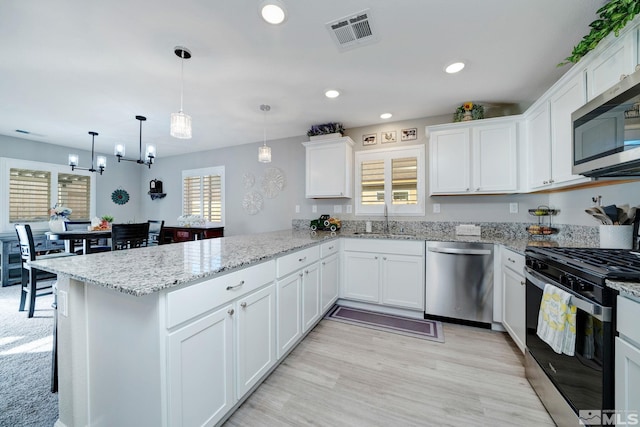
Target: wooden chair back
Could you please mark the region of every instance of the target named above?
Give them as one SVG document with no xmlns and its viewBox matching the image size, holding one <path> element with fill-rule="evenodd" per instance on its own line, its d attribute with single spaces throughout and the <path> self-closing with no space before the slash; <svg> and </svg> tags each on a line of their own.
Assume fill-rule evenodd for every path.
<svg viewBox="0 0 640 427">
<path fill-rule="evenodd" d="M 143 247 L 148 245 L 149 233 L 149 222 L 143 223 L 121 224 L 112 224 L 111 235 L 112 250 L 119 250 Z"/>
<path fill-rule="evenodd" d="M 156 245 L 163 244 L 163 234 L 164 220 L 148 220 L 149 226 L 149 240 L 148 245 Z"/>
</svg>

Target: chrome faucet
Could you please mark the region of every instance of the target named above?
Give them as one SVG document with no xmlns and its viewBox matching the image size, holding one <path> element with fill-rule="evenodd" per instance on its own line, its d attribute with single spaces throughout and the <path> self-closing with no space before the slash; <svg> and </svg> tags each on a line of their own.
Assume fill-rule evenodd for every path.
<svg viewBox="0 0 640 427">
<path fill-rule="evenodd" d="M 384 215 L 385 219 L 384 232 L 387 234 L 389 234 L 389 227 L 388 210 L 386 202 L 384 205 Z"/>
</svg>

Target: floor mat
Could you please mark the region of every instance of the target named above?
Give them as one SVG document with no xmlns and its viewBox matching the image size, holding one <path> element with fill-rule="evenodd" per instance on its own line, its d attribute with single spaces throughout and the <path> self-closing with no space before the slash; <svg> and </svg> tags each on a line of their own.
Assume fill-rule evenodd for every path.
<svg viewBox="0 0 640 427">
<path fill-rule="evenodd" d="M 444 342 L 444 335 L 441 322 L 427 319 L 426 320 L 416 319 L 394 315 L 378 313 L 359 309 L 345 307 L 336 305 L 328 313 L 325 318 L 351 324 L 370 328 L 409 336 L 439 342 Z"/>
</svg>

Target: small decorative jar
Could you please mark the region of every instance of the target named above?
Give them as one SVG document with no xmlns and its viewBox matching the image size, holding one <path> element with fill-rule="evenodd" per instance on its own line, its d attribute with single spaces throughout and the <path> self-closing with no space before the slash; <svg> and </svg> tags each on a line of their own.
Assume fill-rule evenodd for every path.
<svg viewBox="0 0 640 427">
<path fill-rule="evenodd" d="M 65 231 L 64 223 L 68 220 L 67 219 L 63 217 L 57 217 L 59 218 L 51 219 L 49 221 L 49 227 L 51 231 L 57 233 Z"/>
</svg>

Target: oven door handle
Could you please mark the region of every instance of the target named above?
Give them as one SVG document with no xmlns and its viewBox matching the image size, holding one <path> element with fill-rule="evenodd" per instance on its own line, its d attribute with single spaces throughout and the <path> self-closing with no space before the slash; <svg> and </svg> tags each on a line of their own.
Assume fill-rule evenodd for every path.
<svg viewBox="0 0 640 427">
<path fill-rule="evenodd" d="M 571 302 L 576 308 L 589 314 L 603 322 L 611 322 L 613 310 L 611 307 L 606 307 L 585 299 L 571 292 Z M 559 288 L 566 289 L 556 282 L 543 277 L 530 268 L 525 266 L 524 271 L 526 279 L 539 288 L 544 290 L 545 284 L 549 283 Z"/>
</svg>

